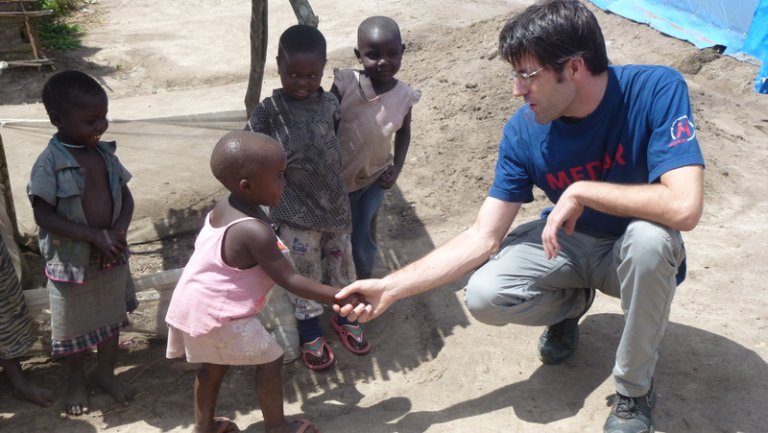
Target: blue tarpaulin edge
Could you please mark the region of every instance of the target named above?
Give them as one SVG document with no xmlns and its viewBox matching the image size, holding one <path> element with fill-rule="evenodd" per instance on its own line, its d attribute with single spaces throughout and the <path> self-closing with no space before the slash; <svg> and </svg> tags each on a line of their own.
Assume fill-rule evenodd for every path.
<svg viewBox="0 0 768 433">
<path fill-rule="evenodd" d="M 742 11 L 741 17 L 751 16 L 751 23 L 724 23 L 720 20 L 712 18 L 717 10 L 726 6 L 722 3 L 729 0 L 713 0 L 703 4 L 710 3 L 712 15 L 707 13 L 706 7 L 696 11 L 686 10 L 687 2 L 666 2 L 662 0 L 591 0 L 597 7 L 639 22 L 647 24 L 665 34 L 688 41 L 700 48 L 722 45 L 726 47 L 725 53 L 741 60 L 750 60 L 748 56 L 762 64 L 755 81 L 755 91 L 768 94 L 768 0 L 760 0 L 756 2 L 729 2 L 727 6 L 731 8 L 740 6 L 754 8 L 754 11 Z M 745 33 L 744 28 L 750 29 Z"/>
<path fill-rule="evenodd" d="M 768 0 L 761 0 L 757 6 L 752 20 L 752 24 L 743 45 L 743 50 L 747 53 L 759 59 L 763 63 L 755 80 L 755 90 L 761 93 L 768 93 Z"/>
</svg>

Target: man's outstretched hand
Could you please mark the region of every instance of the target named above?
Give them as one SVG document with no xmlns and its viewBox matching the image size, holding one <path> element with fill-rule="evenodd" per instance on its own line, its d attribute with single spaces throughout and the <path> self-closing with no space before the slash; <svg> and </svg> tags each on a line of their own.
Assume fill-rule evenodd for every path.
<svg viewBox="0 0 768 433">
<path fill-rule="evenodd" d="M 346 317 L 351 321 L 367 322 L 381 315 L 394 301 L 393 297 L 388 292 L 383 280 L 379 279 L 369 279 L 367 280 L 359 280 L 347 286 L 335 295 L 338 302 L 334 304 L 333 309 L 342 316 Z M 367 303 L 359 302 L 354 306 L 354 302 L 346 302 L 346 298 L 354 294 L 357 294 L 363 297 Z"/>
</svg>

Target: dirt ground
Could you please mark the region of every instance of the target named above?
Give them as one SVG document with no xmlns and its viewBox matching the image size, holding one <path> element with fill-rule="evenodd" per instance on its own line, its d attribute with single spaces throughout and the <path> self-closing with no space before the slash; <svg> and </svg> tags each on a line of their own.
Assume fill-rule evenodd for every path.
<svg viewBox="0 0 768 433">
<path fill-rule="evenodd" d="M 751 92 L 756 67 L 727 57 L 702 55 L 695 47 L 618 16 L 594 10 L 603 27 L 612 63 L 660 63 L 686 70 L 699 138 L 706 160 L 705 213 L 697 229 L 685 235 L 689 256 L 689 277 L 678 290 L 656 375 L 659 405 L 654 414 L 658 432 L 764 433 L 768 402 L 768 304 L 765 250 L 768 207 L 763 179 L 768 163 L 768 97 Z M 491 327 L 477 323 L 464 310 L 461 281 L 400 303 L 366 329 L 375 349 L 362 358 L 346 352 L 329 329 L 328 336 L 338 360 L 333 370 L 314 374 L 296 362 L 285 367 L 286 414 L 310 418 L 325 433 L 552 432 L 600 431 L 613 393 L 611 368 L 623 321 L 618 301 L 601 295 L 582 323 L 582 343 L 576 355 L 561 367 L 542 366 L 536 356 L 536 341 L 542 329 L 513 326 Z M 108 90 L 113 123 L 107 134 L 118 140 L 118 154 L 134 175 L 131 185 L 137 202 L 132 264 L 136 276 L 182 266 L 189 255 L 194 235 L 182 230 L 196 227 L 210 202 L 222 192 L 206 171 L 210 147 L 227 126 L 239 129 L 243 123 L 243 102 L 249 62 L 248 35 L 249 1 L 103 0 L 91 3 L 77 18 L 88 28 L 81 49 L 66 53 L 50 52 L 59 69 L 78 67 L 100 78 Z M 411 150 L 398 185 L 388 195 L 380 217 L 381 258 L 378 275 L 413 261 L 471 223 L 491 181 L 502 124 L 521 103 L 512 96 L 509 69 L 494 53 L 499 28 L 506 17 L 532 1 L 475 0 L 369 1 L 311 0 L 330 48 L 324 86 L 330 88 L 332 67 L 354 67 L 353 47 L 356 25 L 366 16 L 380 14 L 395 17 L 403 29 L 407 50 L 399 78 L 424 92 L 415 109 Z M 93 391 L 91 415 L 61 420 L 58 406 L 44 410 L 11 398 L 9 383 L 0 379 L 0 430 L 4 432 L 186 432 L 191 430 L 193 372 L 184 362 L 164 360 L 164 339 L 144 334 L 127 334 L 119 360 L 119 375 L 141 390 L 131 406 L 116 406 L 107 395 Z M 32 163 L 52 131 L 46 123 L 10 122 L 0 129 L 8 156 L 20 228 L 28 234 L 35 230 L 23 189 Z M 51 71 L 11 70 L 0 75 L 0 119 L 46 119 L 39 101 L 40 88 Z M 219 399 L 218 414 L 233 418 L 244 432 L 262 432 L 263 424 L 248 368 L 233 368 L 228 375 Z M 270 49 L 262 97 L 278 86 L 274 63 L 275 41 L 281 30 L 296 21 L 286 0 L 270 3 Z M 24 363 L 34 381 L 61 390 L 64 370 L 60 363 L 38 355 Z M 518 216 L 518 223 L 534 218 L 545 204 L 540 197 Z M 154 234 L 178 233 L 175 237 L 153 240 Z"/>
</svg>

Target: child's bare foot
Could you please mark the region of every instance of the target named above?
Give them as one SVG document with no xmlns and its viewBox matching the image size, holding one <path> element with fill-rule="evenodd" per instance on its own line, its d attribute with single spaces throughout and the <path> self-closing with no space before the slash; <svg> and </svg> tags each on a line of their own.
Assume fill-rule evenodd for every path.
<svg viewBox="0 0 768 433">
<path fill-rule="evenodd" d="M 65 399 L 64 398 L 66 414 L 75 415 L 76 416 L 89 413 L 88 393 L 84 379 L 70 379 L 67 389 Z"/>
<path fill-rule="evenodd" d="M 28 382 L 23 386 L 21 386 L 14 389 L 14 396 L 19 399 L 31 402 L 42 407 L 47 407 L 54 403 L 55 399 L 54 393 L 48 389 L 42 388 Z"/>
<path fill-rule="evenodd" d="M 113 397 L 113 399 L 119 403 L 126 405 L 134 399 L 135 395 L 135 390 L 127 384 L 119 380 L 114 376 L 98 377 L 98 385 L 100 389 Z"/>
<path fill-rule="evenodd" d="M 318 430 L 315 429 L 308 420 L 304 419 L 300 419 L 292 422 L 285 422 L 280 426 L 271 428 L 267 427 L 266 429 L 266 433 L 318 433 Z"/>
<path fill-rule="evenodd" d="M 0 366 L 3 370 L 12 384 L 14 396 L 19 399 L 31 402 L 43 407 L 50 406 L 55 400 L 55 396 L 50 390 L 39 387 L 31 383 L 23 373 L 20 361 L 16 358 L 12 359 L 4 359 L 0 358 Z"/>
</svg>

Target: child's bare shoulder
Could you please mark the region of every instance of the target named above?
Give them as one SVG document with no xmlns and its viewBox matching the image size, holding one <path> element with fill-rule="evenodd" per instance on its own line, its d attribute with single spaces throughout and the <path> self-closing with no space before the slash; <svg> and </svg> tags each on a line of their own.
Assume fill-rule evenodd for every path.
<svg viewBox="0 0 768 433">
<path fill-rule="evenodd" d="M 229 232 L 235 232 L 245 234 L 249 234 L 253 236 L 265 237 L 269 239 L 275 238 L 275 233 L 269 224 L 256 217 L 245 217 L 239 221 L 234 221 L 235 223 L 230 227 Z"/>
<path fill-rule="evenodd" d="M 258 241 L 270 241 L 275 238 L 274 232 L 270 225 L 265 221 L 254 215 L 249 215 L 239 211 L 227 203 L 220 203 L 214 209 L 209 216 L 209 222 L 214 227 L 221 227 L 230 226 L 227 230 L 228 238 L 237 242 L 239 241 L 244 243 Z"/>
<path fill-rule="evenodd" d="M 234 251 L 248 251 L 248 255 L 258 263 L 263 261 L 267 257 L 271 257 L 279 254 L 277 243 L 277 238 L 272 228 L 265 222 L 257 218 L 249 218 L 232 225 L 228 230 L 226 237 L 226 249 Z"/>
<path fill-rule="evenodd" d="M 260 209 L 245 209 L 233 206 L 231 197 L 219 201 L 208 215 L 208 223 L 214 228 L 220 228 L 227 227 L 225 241 L 227 245 L 233 247 L 251 249 L 255 247 L 263 248 L 265 245 L 274 244 L 276 237 L 264 211 Z"/>
</svg>

